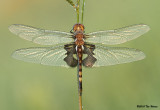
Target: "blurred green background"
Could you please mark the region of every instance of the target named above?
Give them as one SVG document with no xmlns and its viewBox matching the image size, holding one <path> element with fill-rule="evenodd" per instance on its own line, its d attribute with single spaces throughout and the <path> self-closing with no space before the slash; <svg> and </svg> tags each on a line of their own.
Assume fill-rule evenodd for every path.
<svg viewBox="0 0 160 110">
<path fill-rule="evenodd" d="M 132 41 L 118 46 L 136 48 L 141 50 L 146 54 L 146 58 L 143 60 L 131 63 L 112 66 L 89 69 L 83 68 L 83 106 L 84 110 L 136 110 L 138 105 L 155 105 L 159 107 L 153 110 L 160 110 L 160 33 L 160 1 L 158 0 L 86 0 L 84 20 L 84 24 L 86 28 L 86 33 L 101 30 L 114 29 L 134 24 L 144 23 L 149 25 L 151 29 L 148 33 Z M 78 110 L 77 77 L 76 69 L 69 69 L 58 67 L 46 66 L 38 64 L 34 64 L 21 61 L 11 58 L 11 55 L 14 50 L 21 48 L 32 47 L 36 47 L 41 46 L 24 40 L 16 36 L 9 32 L 8 26 L 12 24 L 24 24 L 46 29 L 55 30 L 59 30 L 69 32 L 74 24 L 76 23 L 76 14 L 72 7 L 64 0 L 1 0 L 0 3 L 0 77 L 0 110 Z M 146 110 L 152 109 L 150 108 Z"/>
</svg>

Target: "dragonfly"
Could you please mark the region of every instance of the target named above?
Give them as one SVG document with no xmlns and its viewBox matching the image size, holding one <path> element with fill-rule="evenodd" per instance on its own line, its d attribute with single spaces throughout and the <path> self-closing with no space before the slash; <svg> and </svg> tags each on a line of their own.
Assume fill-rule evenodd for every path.
<svg viewBox="0 0 160 110">
<path fill-rule="evenodd" d="M 44 45 L 50 45 L 47 47 L 34 47 L 19 49 L 14 52 L 13 51 L 12 57 L 16 59 L 28 62 L 37 63 L 45 65 L 47 65 L 65 67 L 73 67 L 71 68 L 77 67 L 78 73 L 77 73 L 79 97 L 79 102 L 80 110 L 82 110 L 82 66 L 89 68 L 94 67 L 98 67 L 127 63 L 144 59 L 145 58 L 145 54 L 141 51 L 137 49 L 122 47 L 108 47 L 108 45 L 112 45 L 124 43 L 128 41 L 132 40 L 142 35 L 150 30 L 149 26 L 144 24 L 138 24 L 125 27 L 113 30 L 101 31 L 94 32 L 86 34 L 85 33 L 85 28 L 83 24 L 79 23 L 75 24 L 70 32 L 66 32 L 49 30 L 42 29 L 20 24 L 14 24 L 10 26 L 9 25 L 9 30 L 13 33 L 26 40 L 31 41 L 34 43 Z"/>
</svg>

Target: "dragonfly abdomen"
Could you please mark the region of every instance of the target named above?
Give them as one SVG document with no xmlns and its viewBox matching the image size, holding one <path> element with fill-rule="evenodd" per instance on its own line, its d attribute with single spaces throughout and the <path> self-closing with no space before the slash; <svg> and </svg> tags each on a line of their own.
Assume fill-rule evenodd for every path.
<svg viewBox="0 0 160 110">
<path fill-rule="evenodd" d="M 82 59 L 83 53 L 83 49 L 81 45 L 80 45 L 78 46 L 77 47 L 77 52 L 78 66 L 78 73 L 79 87 L 79 93 L 81 97 L 82 94 Z"/>
<path fill-rule="evenodd" d="M 82 110 L 82 60 L 83 54 L 83 50 L 82 45 L 78 45 L 77 48 L 77 54 L 78 64 L 77 68 L 78 66 L 77 70 L 78 68 L 78 76 L 77 74 L 78 78 L 78 85 L 79 83 L 78 87 L 79 99 L 79 104 L 81 105 L 79 105 L 81 108 L 80 110 Z"/>
</svg>

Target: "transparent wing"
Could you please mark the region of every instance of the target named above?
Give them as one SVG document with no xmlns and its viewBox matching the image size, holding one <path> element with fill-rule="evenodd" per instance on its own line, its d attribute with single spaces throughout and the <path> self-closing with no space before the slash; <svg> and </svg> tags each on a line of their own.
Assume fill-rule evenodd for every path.
<svg viewBox="0 0 160 110">
<path fill-rule="evenodd" d="M 87 41 L 85 42 L 94 43 L 98 43 L 110 45 L 119 44 L 132 40 L 140 36 L 150 30 L 149 26 L 142 24 L 137 24 L 139 25 L 134 25 L 118 29 L 114 30 L 103 31 L 95 32 L 87 34 L 88 36 L 89 34 L 89 38 L 85 40 Z"/>
<path fill-rule="evenodd" d="M 67 56 L 65 55 L 66 51 L 64 50 L 64 46 L 59 46 L 55 47 L 37 47 L 20 49 L 15 51 L 12 55 L 13 58 L 24 61 L 28 62 L 37 63 L 45 65 L 58 66 L 68 67 L 68 66 L 64 60 L 64 58 Z"/>
<path fill-rule="evenodd" d="M 94 67 L 105 66 L 118 64 L 131 62 L 143 59 L 145 58 L 145 54 L 141 51 L 136 49 L 121 47 L 110 47 L 96 46 L 96 50 L 95 48 L 94 53 L 95 55 L 94 56 L 97 60 L 93 66 Z"/>
<path fill-rule="evenodd" d="M 38 44 L 47 45 L 52 45 L 56 44 L 65 43 L 73 42 L 73 39 L 71 38 L 71 34 L 66 32 L 54 31 L 41 29 L 33 27 L 20 24 L 14 24 L 10 26 L 9 25 L 9 30 L 13 33 L 26 40 L 31 41 Z"/>
</svg>

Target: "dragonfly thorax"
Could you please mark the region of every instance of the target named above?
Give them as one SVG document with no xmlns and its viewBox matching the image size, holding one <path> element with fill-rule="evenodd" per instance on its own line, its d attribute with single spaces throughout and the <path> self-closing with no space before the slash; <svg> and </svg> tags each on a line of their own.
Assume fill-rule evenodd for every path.
<svg viewBox="0 0 160 110">
<path fill-rule="evenodd" d="M 72 30 L 73 30 L 74 35 L 73 35 L 75 40 L 75 44 L 78 46 L 79 45 L 84 45 L 84 25 L 82 24 L 76 24 L 74 25 Z"/>
<path fill-rule="evenodd" d="M 84 34 L 81 32 L 79 32 L 74 35 L 75 39 L 75 44 L 78 45 L 84 45 Z"/>
<path fill-rule="evenodd" d="M 84 43 L 83 39 L 81 40 L 76 40 L 75 43 L 77 45 L 84 45 Z"/>
</svg>

